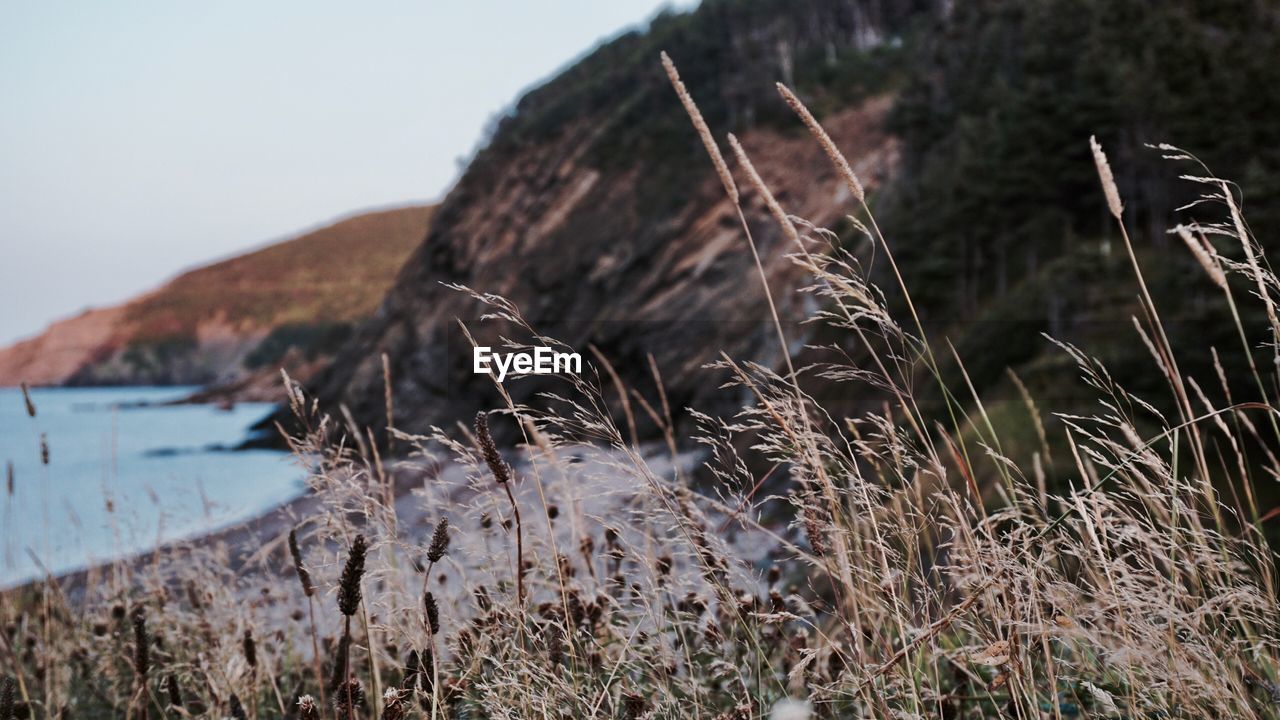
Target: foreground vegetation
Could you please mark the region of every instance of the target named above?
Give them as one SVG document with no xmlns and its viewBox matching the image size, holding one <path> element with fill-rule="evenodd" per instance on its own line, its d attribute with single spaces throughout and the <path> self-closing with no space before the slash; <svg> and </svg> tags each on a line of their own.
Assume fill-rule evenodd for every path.
<svg viewBox="0 0 1280 720">
<path fill-rule="evenodd" d="M 817 322 L 858 341 L 857 362 L 836 351 L 826 364 L 779 370 L 722 357 L 745 404 L 734 418 L 700 417 L 697 437 L 678 437 L 658 372 L 649 388 L 623 388 L 605 358 L 534 407 L 512 405 L 478 416 L 472 428 L 442 428 L 425 438 L 388 431 L 402 463 L 383 462 L 376 439 L 342 418 L 325 415 L 291 383 L 290 400 L 304 430 L 293 441 L 318 502 L 292 535 L 259 550 L 254 572 L 235 578 L 225 549 L 199 545 L 169 550 L 144 567 L 111 567 L 74 595 L 53 580 L 4 596 L 2 720 L 15 716 L 230 717 L 757 717 L 1260 718 L 1280 716 L 1276 575 L 1255 490 L 1280 474 L 1275 351 L 1277 281 L 1241 216 L 1234 185 L 1197 172 L 1197 215 L 1216 219 L 1174 228 L 1227 306 L 1261 305 L 1270 339 L 1261 349 L 1249 340 L 1259 329 L 1235 325 L 1252 390 L 1245 396 L 1221 374 L 1195 378 L 1178 370 L 1191 355 L 1214 367 L 1223 348 L 1171 346 L 1126 232 L 1126 211 L 1101 147 L 1092 145 L 1101 186 L 1137 279 L 1141 314 L 1132 321 L 1133 341 L 1146 349 L 1164 397 L 1144 399 L 1123 388 L 1084 349 L 1059 345 L 1097 401 L 1095 413 L 1060 416 L 1064 435 L 1051 443 L 1036 399 L 1024 393 L 1024 422 L 1035 429 L 1041 447 L 1025 463 L 1006 456 L 993 422 L 948 343 L 927 337 L 854 172 L 796 97 L 779 89 L 848 184 L 858 227 L 890 273 L 906 314 L 895 316 L 855 255 L 829 233 L 787 216 L 733 137 L 735 176 L 669 62 L 667 70 L 735 205 L 751 197 L 767 204 L 813 283 Z M 885 401 L 858 417 L 831 417 L 805 388 L 820 379 Z M 549 345 L 504 299 L 476 293 L 497 318 L 527 330 L 527 345 Z M 690 482 L 687 447 L 703 447 L 712 487 Z M 663 443 L 644 447 L 635 435 L 638 418 L 663 430 Z M 396 478 L 417 468 L 429 480 L 397 498 Z M 921 412 L 921 393 L 944 397 L 941 413 Z M 1071 481 L 1059 490 L 1045 479 L 1050 464 Z M 780 322 L 776 332 L 785 359 L 789 341 Z M 1172 162 L 1189 162 L 1184 152 L 1164 147 Z M 745 252 L 757 252 L 744 220 Z M 794 517 L 789 528 L 760 519 Z M 494 436 L 521 439 L 501 449 Z"/>
</svg>

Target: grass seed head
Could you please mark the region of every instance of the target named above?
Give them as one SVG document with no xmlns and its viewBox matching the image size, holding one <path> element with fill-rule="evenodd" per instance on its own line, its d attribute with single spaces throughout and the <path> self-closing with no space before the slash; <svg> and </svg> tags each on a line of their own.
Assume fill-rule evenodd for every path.
<svg viewBox="0 0 1280 720">
<path fill-rule="evenodd" d="M 297 707 L 297 716 L 298 720 L 320 720 L 320 713 L 315 698 L 310 695 L 304 695 L 298 698 Z"/>
<path fill-rule="evenodd" d="M 389 688 L 383 695 L 383 714 L 381 716 L 383 720 L 402 720 L 406 715 L 408 709 L 405 702 L 405 698 L 406 692 L 396 688 Z"/>
<path fill-rule="evenodd" d="M 256 669 L 258 664 L 256 648 L 256 642 L 250 629 L 246 629 L 243 634 L 242 643 L 242 648 L 245 659 L 250 668 Z"/>
<path fill-rule="evenodd" d="M 132 622 L 134 641 L 134 669 L 140 684 L 144 682 L 150 668 L 150 639 L 147 632 L 145 611 L 139 606 L 133 613 Z"/>
<path fill-rule="evenodd" d="M 446 552 L 449 544 L 449 525 L 447 517 L 443 517 L 436 526 L 429 545 L 427 555 L 429 562 L 434 563 L 438 562 L 442 559 Z"/>
<path fill-rule="evenodd" d="M 752 185 L 764 201 L 769 211 L 788 239 L 795 245 L 804 248 L 794 224 L 781 206 L 756 169 L 736 136 L 731 133 L 728 137 L 730 145 L 740 166 L 745 170 Z"/>
<path fill-rule="evenodd" d="M 1173 228 L 1212 281 L 1221 289 L 1226 290 L 1228 286 L 1225 274 L 1217 260 L 1211 245 L 1200 237 L 1196 237 L 1186 226 L 1180 224 Z"/>
<path fill-rule="evenodd" d="M 303 561 L 297 538 L 296 528 L 290 530 L 288 542 L 290 552 L 296 573 L 304 593 L 306 597 L 312 597 L 315 593 L 315 587 L 308 572 Z"/>
<path fill-rule="evenodd" d="M 622 698 L 622 717 L 628 720 L 636 720 L 643 716 L 648 706 L 648 703 L 644 695 L 630 692 L 624 692 Z"/>
<path fill-rule="evenodd" d="M 36 407 L 31 399 L 27 383 L 25 381 L 20 383 L 21 391 L 25 406 L 26 411 L 29 417 L 35 418 L 37 413 Z"/>
<path fill-rule="evenodd" d="M 181 689 L 177 675 L 170 673 L 165 680 L 165 688 L 168 698 L 169 706 L 176 709 L 182 709 L 184 705 Z"/>
<path fill-rule="evenodd" d="M 5 675 L 0 682 L 0 720 L 8 720 L 14 717 L 14 713 L 16 684 L 12 677 Z"/>
<path fill-rule="evenodd" d="M 858 202 L 865 202 L 865 190 L 847 160 L 826 132 L 816 120 L 807 108 L 791 90 L 781 83 L 776 83 L 777 90 L 787 104 L 800 118 L 817 141 Z"/>
<path fill-rule="evenodd" d="M 475 429 L 477 440 L 482 456 L 498 484 L 507 484 L 511 477 L 510 469 L 501 456 L 491 434 L 486 413 L 480 412 L 476 414 Z"/>
<path fill-rule="evenodd" d="M 1101 146 L 1094 136 L 1090 136 L 1090 144 L 1095 164 L 1110 212 L 1117 219 L 1122 218 L 1123 206 L 1115 180 L 1107 158 Z"/>
<path fill-rule="evenodd" d="M 365 707 L 365 694 L 363 686 L 358 679 L 352 678 L 341 685 L 334 693 L 333 704 L 340 718 L 355 717 L 359 711 Z"/>
<path fill-rule="evenodd" d="M 666 52 L 661 52 L 661 61 L 668 77 L 698 134 L 731 201 L 736 204 L 739 198 L 738 190 L 721 152 L 703 116 L 681 79 L 674 63 Z"/>
<path fill-rule="evenodd" d="M 413 691 L 418 685 L 419 677 L 421 673 L 421 663 L 419 653 L 415 650 L 411 649 L 406 658 L 403 679 L 401 684 L 401 688 L 406 691 Z"/>
<path fill-rule="evenodd" d="M 424 594 L 424 608 L 429 630 L 432 635 L 437 634 L 440 628 L 438 603 L 432 592 L 429 591 Z"/>
<path fill-rule="evenodd" d="M 353 543 L 346 563 L 342 572 L 339 588 L 339 609 L 343 615 L 349 617 L 355 614 L 361 602 L 361 583 L 365 569 L 367 546 L 364 535 L 357 535 Z"/>
</svg>

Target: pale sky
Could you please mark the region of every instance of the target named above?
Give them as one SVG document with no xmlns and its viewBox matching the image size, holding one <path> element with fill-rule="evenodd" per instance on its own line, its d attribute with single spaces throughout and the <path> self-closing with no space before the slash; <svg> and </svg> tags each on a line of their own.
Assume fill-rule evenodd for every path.
<svg viewBox="0 0 1280 720">
<path fill-rule="evenodd" d="M 181 0 L 0 0 L 0 345 L 37 332 L 52 320 L 125 299 L 188 268 L 367 208 L 439 199 L 456 178 L 459 159 L 471 152 L 486 122 L 527 88 L 604 39 L 648 19 L 665 4 L 687 9 L 693 0 L 393 1 L 278 0 L 197 2 Z"/>
</svg>

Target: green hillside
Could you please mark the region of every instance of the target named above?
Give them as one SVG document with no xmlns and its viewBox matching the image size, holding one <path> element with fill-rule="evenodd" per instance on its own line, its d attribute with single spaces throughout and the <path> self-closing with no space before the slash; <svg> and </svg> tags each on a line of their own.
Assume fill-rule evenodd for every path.
<svg viewBox="0 0 1280 720">
<path fill-rule="evenodd" d="M 1106 363 L 1118 382 L 1158 403 L 1170 401 L 1148 351 L 1128 320 L 1141 316 L 1136 281 L 1097 179 L 1087 140 L 1095 134 L 1111 157 L 1139 259 L 1174 346 L 1223 349 L 1226 374 L 1242 394 L 1252 390 L 1229 310 L 1178 238 L 1165 231 L 1177 222 L 1221 220 L 1220 206 L 1179 208 L 1195 201 L 1203 187 L 1177 178 L 1211 174 L 1196 162 L 1163 158 L 1174 153 L 1150 146 L 1167 142 L 1195 153 L 1215 175 L 1240 182 L 1236 192 L 1261 243 L 1272 248 L 1280 219 L 1280 135 L 1280 88 L 1274 72 L 1280 65 L 1280 18 L 1272 2 L 1177 0 L 1155 4 L 1132 0 L 981 0 L 957 4 L 951 17 L 917 39 L 910 79 L 899 94 L 891 122 L 904 150 L 893 188 L 878 198 L 878 213 L 928 328 L 956 344 L 979 394 L 1021 404 L 1005 368 L 1021 373 L 1038 399 L 1061 408 L 1079 400 L 1065 356 L 1040 334 L 1080 344 Z M 1182 359 L 1182 372 L 1216 385 L 1207 352 Z M 1267 340 L 1260 305 L 1246 308 L 1245 327 L 1259 328 L 1255 343 Z M 1225 238 L 1216 244 L 1223 257 L 1241 259 L 1239 243 Z M 1009 425 L 1025 427 L 1025 414 L 1009 412 Z M 882 274 L 883 287 L 896 287 Z"/>
</svg>

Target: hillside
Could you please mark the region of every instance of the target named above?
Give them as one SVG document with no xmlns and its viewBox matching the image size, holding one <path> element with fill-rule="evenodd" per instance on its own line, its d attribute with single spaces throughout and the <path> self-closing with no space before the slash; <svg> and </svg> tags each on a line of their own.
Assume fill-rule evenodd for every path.
<svg viewBox="0 0 1280 720">
<path fill-rule="evenodd" d="M 715 374 L 700 369 L 721 351 L 770 363 L 781 360 L 738 221 L 657 59 L 661 49 L 670 52 L 713 128 L 738 131 L 762 172 L 794 213 L 835 225 L 849 209 L 849 198 L 818 148 L 792 123 L 771 82 L 785 78 L 826 113 L 830 130 L 870 184 L 878 186 L 892 170 L 896 144 L 883 132 L 891 102 L 886 94 L 900 59 L 893 39 L 906 31 L 928 3 L 881 3 L 868 0 L 709 2 L 691 13 L 660 15 L 648 29 L 620 36 L 519 100 L 441 206 L 427 241 L 412 256 L 378 316 L 367 323 L 314 387 L 324 403 L 345 405 L 362 425 L 385 427 L 381 354 L 389 356 L 400 428 L 419 432 L 503 403 L 488 379 L 472 373 L 469 344 L 457 326 L 460 319 L 481 345 L 499 345 L 501 336 L 529 339 L 507 323 L 479 320 L 489 309 L 445 283 L 463 285 L 510 299 L 536 328 L 587 355 L 593 346 L 613 363 L 628 385 L 653 388 L 647 356 L 653 356 L 674 407 L 707 406 L 717 397 Z M 785 242 L 757 196 L 749 197 L 747 216 L 786 319 L 794 323 L 802 314 L 799 296 L 785 291 L 801 282 Z M 506 384 L 517 403 L 552 387 L 543 377 Z M 792 327 L 794 341 L 804 340 L 804 329 Z"/>
<path fill-rule="evenodd" d="M 1192 163 L 1173 169 L 1149 144 L 1171 142 L 1203 153 L 1216 174 L 1241 178 L 1263 205 L 1258 227 L 1274 223 L 1265 208 L 1277 185 L 1276 125 L 1253 120 L 1280 111 L 1280 94 L 1266 77 L 1279 60 L 1275 12 L 1266 3 L 1187 0 L 1172 3 L 981 0 L 963 5 L 842 0 L 724 2 L 708 0 L 691 13 L 662 15 L 647 28 L 605 44 L 518 101 L 443 205 L 428 240 L 410 259 L 379 316 L 363 327 L 314 386 L 323 402 L 346 405 L 364 425 L 385 424 L 380 355 L 388 354 L 404 429 L 420 430 L 505 403 L 487 379 L 472 374 L 460 318 L 483 346 L 517 333 L 507 324 L 479 321 L 486 309 L 445 282 L 508 297 L 535 327 L 581 351 L 598 348 L 631 387 L 650 388 L 652 353 L 674 406 L 716 411 L 718 375 L 700 368 L 720 351 L 774 365 L 778 361 L 744 239 L 695 135 L 659 67 L 658 51 L 669 51 L 716 135 L 736 131 L 789 212 L 834 228 L 845 242 L 859 240 L 842 218 L 853 210 L 831 173 L 772 90 L 776 80 L 796 88 L 877 192 L 873 201 L 931 333 L 951 338 L 967 358 L 975 391 L 1009 399 L 1011 424 L 1022 426 L 1006 367 L 1025 375 L 1036 394 L 1070 404 L 1075 388 L 1060 381 L 1063 357 L 1040 333 L 1090 344 L 1123 379 L 1141 383 L 1150 359 L 1130 329 L 1099 318 L 1135 315 L 1137 294 L 1103 207 L 1086 140 L 1096 133 L 1124 169 L 1119 181 L 1134 213 L 1137 253 L 1152 262 L 1157 293 L 1177 336 L 1227 344 L 1232 324 L 1198 279 L 1190 256 L 1166 263 L 1176 208 L 1195 198 L 1175 183 L 1177 172 L 1200 174 Z M 786 322 L 800 317 L 800 279 L 757 197 L 747 197 L 748 219 Z M 506 387 L 517 403 L 551 387 L 534 377 Z M 885 266 L 866 254 L 871 274 L 884 288 L 896 287 Z M 790 327 L 793 343 L 821 341 L 808 328 Z M 845 411 L 868 398 L 832 398 Z"/>
<path fill-rule="evenodd" d="M 372 315 L 406 257 L 424 238 L 433 208 L 409 207 L 361 214 L 267 247 L 185 272 L 159 288 L 116 307 L 92 310 L 52 325 L 40 335 L 0 350 L 0 384 L 201 384 L 239 380 L 248 372 L 286 362 L 306 375 L 318 368 L 317 362 L 348 336 L 351 324 Z"/>
<path fill-rule="evenodd" d="M 1280 16 L 1273 2 L 1178 0 L 1153 5 L 1141 0 L 977 0 L 958 5 L 946 22 L 920 37 L 909 78 L 898 94 L 889 128 L 902 144 L 902 159 L 892 192 L 884 197 L 878 212 L 927 324 L 956 345 L 973 384 L 998 422 L 1026 435 L 1020 395 L 1005 371 L 1012 367 L 1038 400 L 1062 409 L 1092 412 L 1093 396 L 1064 378 L 1068 358 L 1041 333 L 1082 346 L 1106 363 L 1115 382 L 1149 397 L 1162 411 L 1172 412 L 1172 398 L 1151 375 L 1152 356 L 1128 319 L 1143 317 L 1137 285 L 1115 225 L 1107 211 L 1086 139 L 1095 134 L 1112 159 L 1136 253 L 1173 345 L 1217 349 L 1234 394 L 1252 392 L 1244 356 L 1227 350 L 1239 346 L 1231 311 L 1178 238 L 1165 232 L 1175 224 L 1214 219 L 1217 208 L 1201 201 L 1202 187 L 1177 177 L 1214 175 L 1237 182 L 1236 194 L 1261 245 L 1274 252 L 1280 205 L 1280 125 L 1263 120 L 1280 114 L 1280 87 L 1273 78 L 1280 61 Z M 1179 360 L 1183 372 L 1204 385 L 1216 384 L 1219 371 L 1204 355 L 1189 353 Z M 1249 342 L 1259 348 L 1271 341 L 1261 307 L 1245 306 L 1244 327 L 1261 329 Z M 1215 238 L 1216 251 L 1229 260 L 1244 259 L 1238 243 Z M 1181 147 L 1199 159 L 1181 158 L 1161 142 Z M 1052 417 L 1049 436 L 1061 436 Z"/>
</svg>

